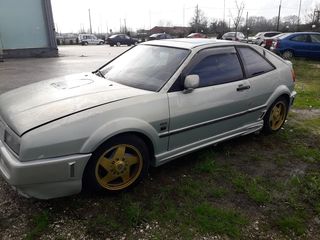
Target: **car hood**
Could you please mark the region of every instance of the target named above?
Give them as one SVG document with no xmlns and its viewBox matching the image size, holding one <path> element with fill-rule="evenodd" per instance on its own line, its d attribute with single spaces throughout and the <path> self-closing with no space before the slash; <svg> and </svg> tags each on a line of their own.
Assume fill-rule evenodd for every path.
<svg viewBox="0 0 320 240">
<path fill-rule="evenodd" d="M 134 88 L 115 83 L 90 73 L 81 73 L 47 80 L 25 86 L 5 93 L 0 96 L 0 116 L 13 131 L 20 135 L 29 130 L 57 119 L 97 106 L 144 94 L 149 94 L 153 92 Z"/>
</svg>

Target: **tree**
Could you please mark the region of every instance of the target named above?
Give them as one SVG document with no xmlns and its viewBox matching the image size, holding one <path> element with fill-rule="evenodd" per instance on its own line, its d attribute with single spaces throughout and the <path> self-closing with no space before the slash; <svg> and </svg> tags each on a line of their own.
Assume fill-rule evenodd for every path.
<svg viewBox="0 0 320 240">
<path fill-rule="evenodd" d="M 241 2 L 240 5 L 239 5 L 237 0 L 235 0 L 236 8 L 236 15 L 233 15 L 231 11 L 230 14 L 233 21 L 235 28 L 235 32 L 237 32 L 242 19 L 243 19 L 242 16 L 245 5 L 244 2 Z"/>
<path fill-rule="evenodd" d="M 320 3 L 318 3 L 313 9 L 309 9 L 306 14 L 305 18 L 305 22 L 308 24 L 312 24 L 319 23 L 320 19 Z"/>
<path fill-rule="evenodd" d="M 201 9 L 199 9 L 198 5 L 196 5 L 194 15 L 190 23 L 191 31 L 194 32 L 207 32 L 207 29 L 208 21 L 206 17 Z"/>
<path fill-rule="evenodd" d="M 228 27 L 226 23 L 226 22 L 219 20 L 215 19 L 212 19 L 211 23 L 209 25 L 209 31 L 210 33 L 214 33 L 223 34 L 226 30 Z"/>
</svg>

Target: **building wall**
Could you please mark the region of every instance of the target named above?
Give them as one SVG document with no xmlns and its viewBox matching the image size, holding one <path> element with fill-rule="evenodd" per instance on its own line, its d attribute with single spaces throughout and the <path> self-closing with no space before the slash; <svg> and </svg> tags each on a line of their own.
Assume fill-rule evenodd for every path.
<svg viewBox="0 0 320 240">
<path fill-rule="evenodd" d="M 57 56 L 57 48 L 54 33 L 54 27 L 50 0 L 0 0 L 0 48 L 2 48 L 4 52 L 4 58 L 8 57 L 12 57 Z"/>
</svg>

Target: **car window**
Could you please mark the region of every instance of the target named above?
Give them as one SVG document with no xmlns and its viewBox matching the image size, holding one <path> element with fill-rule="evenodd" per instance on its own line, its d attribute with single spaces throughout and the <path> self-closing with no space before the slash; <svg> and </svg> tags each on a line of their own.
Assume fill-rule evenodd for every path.
<svg viewBox="0 0 320 240">
<path fill-rule="evenodd" d="M 299 35 L 295 36 L 289 40 L 292 40 L 290 41 L 304 42 L 308 42 L 308 35 L 302 34 L 304 35 Z"/>
<path fill-rule="evenodd" d="M 239 47 L 238 50 L 240 54 L 241 58 L 243 62 L 247 77 L 251 77 L 265 73 L 270 71 L 274 69 L 274 67 L 265 59 L 259 54 L 251 48 L 247 47 Z"/>
<path fill-rule="evenodd" d="M 320 35 L 319 34 L 315 35 L 317 34 L 311 34 L 310 37 L 311 37 L 311 41 L 315 43 L 320 43 Z"/>
<path fill-rule="evenodd" d="M 267 33 L 263 36 L 267 37 L 271 37 L 279 34 L 280 33 Z"/>
<path fill-rule="evenodd" d="M 191 71 L 190 74 L 195 74 L 199 75 L 200 79 L 200 87 L 203 87 L 215 85 L 231 82 L 243 79 L 243 74 L 239 60 L 236 53 L 224 53 L 222 54 L 217 54 L 209 56 L 200 61 Z"/>
</svg>

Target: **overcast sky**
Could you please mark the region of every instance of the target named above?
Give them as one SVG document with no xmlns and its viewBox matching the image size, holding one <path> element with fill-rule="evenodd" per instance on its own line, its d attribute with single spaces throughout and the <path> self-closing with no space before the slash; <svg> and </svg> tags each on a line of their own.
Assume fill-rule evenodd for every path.
<svg viewBox="0 0 320 240">
<path fill-rule="evenodd" d="M 142 28 L 147 29 L 157 25 L 170 23 L 175 26 L 187 26 L 193 16 L 195 5 L 198 3 L 200 9 L 204 11 L 209 20 L 213 18 L 218 19 L 223 19 L 224 11 L 224 0 L 200 0 L 196 1 L 192 0 L 120 0 L 116 1 L 102 0 L 51 0 L 53 9 L 53 13 L 56 26 L 59 32 L 77 32 L 82 28 L 89 29 L 89 25 L 88 8 L 91 12 L 91 16 L 93 32 L 108 32 L 111 28 L 114 32 L 119 30 L 120 24 L 124 25 L 124 19 L 126 19 L 127 28 L 134 30 Z M 278 8 L 280 0 L 243 0 L 245 7 L 243 18 L 248 10 L 249 16 L 264 16 L 268 19 L 278 15 Z M 299 3 L 300 0 L 282 0 L 282 7 L 281 16 L 294 15 L 298 15 Z M 307 11 L 313 8 L 319 0 L 302 0 L 301 17 L 301 21 L 304 21 L 304 17 Z M 225 18 L 228 23 L 231 11 L 235 14 L 235 4 L 234 0 L 225 0 Z"/>
</svg>

